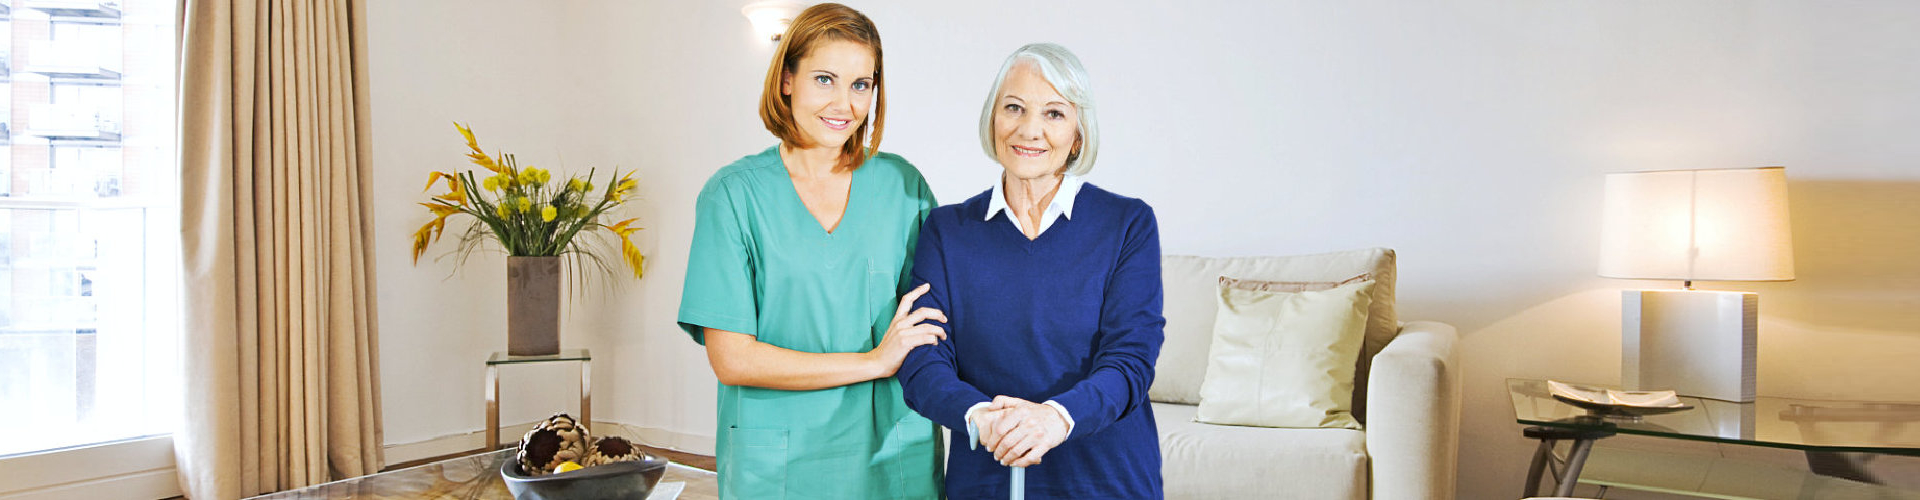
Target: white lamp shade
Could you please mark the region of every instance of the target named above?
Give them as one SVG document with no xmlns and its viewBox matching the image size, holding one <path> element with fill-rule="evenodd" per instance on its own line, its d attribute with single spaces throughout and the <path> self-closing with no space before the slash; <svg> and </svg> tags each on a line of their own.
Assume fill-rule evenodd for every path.
<svg viewBox="0 0 1920 500">
<path fill-rule="evenodd" d="M 1749 169 L 1655 171 L 1608 174 L 1606 178 L 1599 275 L 1612 278 L 1702 281 L 1782 281 L 1795 279 L 1784 167 Z"/>
</svg>

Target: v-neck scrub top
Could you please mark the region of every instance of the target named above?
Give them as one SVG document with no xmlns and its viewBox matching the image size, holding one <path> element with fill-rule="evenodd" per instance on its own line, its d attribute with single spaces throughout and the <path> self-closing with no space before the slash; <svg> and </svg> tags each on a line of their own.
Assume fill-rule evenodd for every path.
<svg viewBox="0 0 1920 500">
<path fill-rule="evenodd" d="M 845 215 L 830 233 L 804 207 L 775 146 L 737 161 L 713 174 L 698 196 L 695 226 L 678 322 L 695 341 L 705 344 L 703 327 L 751 335 L 770 345 L 811 353 L 867 352 L 883 339 L 908 276 L 921 223 L 936 203 L 921 174 L 897 154 L 877 153 L 853 172 Z M 716 451 L 720 492 L 723 499 L 843 498 L 938 498 L 942 486 L 935 424 L 905 406 L 898 381 L 890 377 L 820 390 L 796 391 L 718 384 Z"/>
</svg>

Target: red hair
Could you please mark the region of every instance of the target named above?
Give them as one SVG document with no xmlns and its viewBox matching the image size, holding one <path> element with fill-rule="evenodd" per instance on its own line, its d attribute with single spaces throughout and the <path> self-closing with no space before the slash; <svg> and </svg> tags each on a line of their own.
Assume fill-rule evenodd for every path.
<svg viewBox="0 0 1920 500">
<path fill-rule="evenodd" d="M 856 168 L 878 149 L 882 135 L 886 105 L 882 60 L 881 40 L 876 27 L 865 15 L 847 6 L 835 3 L 823 3 L 809 7 L 796 16 L 781 39 L 769 67 L 760 104 L 760 114 L 767 129 L 786 144 L 805 147 L 812 146 L 800 132 L 794 119 L 789 97 L 782 92 L 782 85 L 787 76 L 796 70 L 797 63 L 822 44 L 835 41 L 849 41 L 862 44 L 871 49 L 874 62 L 873 84 L 876 91 L 873 111 L 868 118 L 871 123 L 871 140 L 867 136 L 866 123 L 862 123 L 855 136 L 849 139 L 842 148 L 842 159 L 845 164 Z"/>
</svg>

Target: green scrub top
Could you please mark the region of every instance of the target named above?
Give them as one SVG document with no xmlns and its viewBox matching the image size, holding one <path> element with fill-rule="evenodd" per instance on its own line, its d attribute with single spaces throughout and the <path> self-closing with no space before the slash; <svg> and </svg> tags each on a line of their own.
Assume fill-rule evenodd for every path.
<svg viewBox="0 0 1920 500">
<path fill-rule="evenodd" d="M 847 208 L 836 229 L 829 234 L 803 206 L 775 147 L 735 162 L 712 175 L 697 199 L 695 227 L 678 321 L 696 342 L 704 343 L 703 327 L 754 335 L 759 341 L 788 349 L 817 353 L 867 352 L 883 338 L 910 273 L 911 257 L 922 221 L 936 203 L 919 171 L 897 155 L 877 153 L 853 172 Z M 821 390 L 793 391 L 719 384 L 716 455 L 722 499 L 850 499 L 939 498 L 941 466 L 935 424 L 906 407 L 897 380 L 890 377 Z"/>
</svg>

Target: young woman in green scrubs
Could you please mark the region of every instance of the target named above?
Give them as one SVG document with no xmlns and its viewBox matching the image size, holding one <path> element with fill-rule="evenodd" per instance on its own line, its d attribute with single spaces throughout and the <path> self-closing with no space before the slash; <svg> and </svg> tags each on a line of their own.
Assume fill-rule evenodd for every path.
<svg viewBox="0 0 1920 500">
<path fill-rule="evenodd" d="M 832 3 L 811 6 L 793 20 L 770 65 L 760 107 L 761 119 L 781 143 L 722 168 L 711 177 L 698 196 L 694 234 L 678 322 L 705 350 L 719 380 L 717 454 L 721 498 L 934 499 L 942 488 L 935 425 L 906 407 L 894 374 L 910 349 L 944 339 L 943 329 L 922 321 L 947 319 L 937 309 L 905 310 L 924 290 L 903 291 L 921 223 L 936 203 L 919 171 L 897 155 L 878 152 L 885 110 L 880 37 L 869 19 L 851 8 Z"/>
</svg>

